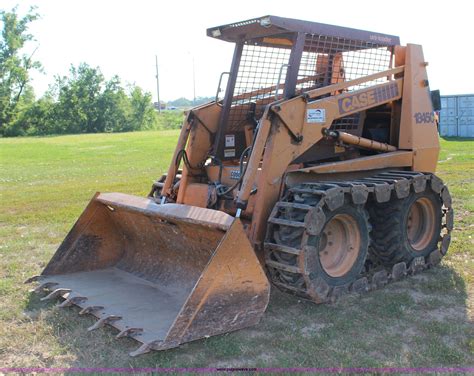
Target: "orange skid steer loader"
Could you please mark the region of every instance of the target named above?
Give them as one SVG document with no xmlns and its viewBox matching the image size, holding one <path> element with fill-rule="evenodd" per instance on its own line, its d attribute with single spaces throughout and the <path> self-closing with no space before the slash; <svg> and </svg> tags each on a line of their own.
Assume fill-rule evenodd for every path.
<svg viewBox="0 0 474 376">
<path fill-rule="evenodd" d="M 119 330 L 117 337 L 129 336 L 142 344 L 132 355 L 175 347 L 186 342 L 239 329 L 258 323 L 269 302 L 270 282 L 279 289 L 319 303 L 332 301 L 342 294 L 364 292 L 437 264 L 448 249 L 454 218 L 448 189 L 435 175 L 439 146 L 433 106 L 421 45 L 402 46 L 396 36 L 272 16 L 268 16 L 208 29 L 208 36 L 236 44 L 230 71 L 222 74 L 215 101 L 188 111 L 167 173 L 154 184 L 147 199 L 118 193 L 97 193 L 93 198 L 40 276 L 31 278 L 40 282 L 35 291 L 50 291 L 43 299 L 64 298 L 60 306 L 80 306 L 80 314 L 93 314 L 99 319 L 89 330 L 109 324 Z M 227 75 L 225 94 L 220 98 L 222 78 Z"/>
</svg>

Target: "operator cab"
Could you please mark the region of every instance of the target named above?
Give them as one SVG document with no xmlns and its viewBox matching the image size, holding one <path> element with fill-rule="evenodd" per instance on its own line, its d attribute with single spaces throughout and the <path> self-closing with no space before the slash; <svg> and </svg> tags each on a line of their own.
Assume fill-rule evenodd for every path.
<svg viewBox="0 0 474 376">
<path fill-rule="evenodd" d="M 236 44 L 230 72 L 224 73 L 229 75 L 223 101 L 216 96 L 217 102 L 222 108 L 219 124 L 213 147 L 214 157 L 222 161 L 238 161 L 245 149 L 249 147 L 258 122 L 268 104 L 279 100 L 292 98 L 311 90 L 357 78 L 389 69 L 393 62 L 393 47 L 399 44 L 399 37 L 336 26 L 272 16 L 258 18 L 208 29 L 207 36 Z M 361 136 L 364 118 L 358 114 L 337 120 L 332 128 Z M 334 155 L 326 150 L 316 156 L 314 150 L 305 159 L 319 160 Z"/>
<path fill-rule="evenodd" d="M 241 187 L 247 164 L 262 116 L 267 107 L 324 87 L 363 77 L 390 69 L 394 64 L 394 50 L 400 39 L 394 36 L 311 22 L 271 16 L 257 18 L 207 29 L 207 36 L 235 44 L 230 70 L 221 74 L 215 101 L 207 105 L 191 109 L 184 125 L 183 141 L 178 147 L 179 153 L 175 155 L 175 166 L 169 170 L 174 177 L 172 188 L 165 192 L 168 201 L 220 210 L 233 215 L 236 209 L 234 200 Z M 381 107 L 375 111 L 363 111 L 337 119 L 332 124 L 331 129 L 361 136 L 364 124 L 368 124 L 367 130 L 373 128 L 372 134 L 381 138 L 394 136 L 389 132 L 393 108 Z M 318 163 L 353 158 L 360 155 L 361 151 L 351 147 L 340 147 L 333 139 L 323 138 L 292 162 L 287 171 Z M 150 196 L 161 201 L 161 187 L 166 186 L 164 176 L 161 182 L 156 182 Z M 344 88 L 345 92 L 387 81 L 383 78 Z M 251 217 L 255 198 L 252 194 L 244 216 Z M 291 142 L 297 144 L 301 141 L 301 135 L 289 132 L 292 138 Z M 181 158 L 185 161 L 181 176 L 176 175 Z M 342 91 L 312 97 L 314 101 L 330 95 L 338 94 Z M 260 174 L 259 169 L 252 192 L 256 192 Z M 289 127 L 276 118 L 278 127 Z M 221 85 L 224 76 L 228 76 L 225 88 Z M 293 116 L 306 116 L 301 111 Z M 218 98 L 221 91 L 225 92 L 223 98 Z"/>
</svg>

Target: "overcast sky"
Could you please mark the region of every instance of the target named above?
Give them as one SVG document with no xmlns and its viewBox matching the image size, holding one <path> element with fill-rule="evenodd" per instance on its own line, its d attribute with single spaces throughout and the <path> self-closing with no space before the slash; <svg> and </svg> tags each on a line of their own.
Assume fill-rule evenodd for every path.
<svg viewBox="0 0 474 376">
<path fill-rule="evenodd" d="M 206 28 L 270 14 L 344 26 L 400 36 L 402 44 L 414 43 L 423 45 L 432 89 L 440 89 L 443 94 L 474 93 L 474 81 L 472 69 L 474 58 L 473 38 L 474 34 L 472 4 L 466 0 L 434 1 L 414 0 L 406 1 L 344 0 L 334 1 L 308 0 L 304 1 L 262 0 L 213 1 L 209 0 L 183 1 L 139 0 L 127 1 L 93 0 L 1 0 L 1 9 L 8 10 L 19 3 L 19 13 L 24 14 L 31 5 L 36 5 L 42 17 L 30 27 L 37 40 L 29 46 L 30 50 L 39 45 L 35 57 L 44 64 L 45 74 L 34 74 L 33 85 L 37 94 L 42 94 L 56 75 L 66 75 L 71 64 L 77 65 L 81 62 L 100 67 L 107 79 L 117 73 L 124 82 L 135 83 L 156 96 L 155 54 L 159 60 L 161 100 L 171 100 L 182 96 L 193 98 L 192 70 L 194 58 L 197 96 L 211 96 L 215 94 L 219 73 L 229 69 L 234 45 L 206 37 Z"/>
</svg>

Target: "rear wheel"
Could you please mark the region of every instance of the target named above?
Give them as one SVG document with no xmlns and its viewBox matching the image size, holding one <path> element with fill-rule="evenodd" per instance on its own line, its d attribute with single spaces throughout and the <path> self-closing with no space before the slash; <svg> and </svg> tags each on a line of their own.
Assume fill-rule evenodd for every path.
<svg viewBox="0 0 474 376">
<path fill-rule="evenodd" d="M 409 196 L 403 199 L 398 199 L 382 204 L 373 205 L 370 211 L 373 228 L 373 235 L 372 251 L 385 265 L 392 265 L 399 262 L 411 262 L 414 258 L 427 256 L 437 248 L 441 229 L 442 211 L 442 204 L 440 196 L 434 193 L 431 189 L 427 188 L 428 190 L 418 193 L 411 192 Z"/>
</svg>

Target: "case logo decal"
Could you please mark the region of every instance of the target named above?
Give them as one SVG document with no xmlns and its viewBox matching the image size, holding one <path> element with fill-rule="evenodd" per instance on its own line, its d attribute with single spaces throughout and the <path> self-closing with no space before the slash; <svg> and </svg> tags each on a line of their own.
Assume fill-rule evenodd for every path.
<svg viewBox="0 0 474 376">
<path fill-rule="evenodd" d="M 338 100 L 339 113 L 344 114 L 350 112 L 359 110 L 376 104 L 385 102 L 391 99 L 398 97 L 398 86 L 396 82 L 394 82 L 383 86 L 368 90 L 362 92 L 347 96 Z"/>
</svg>

